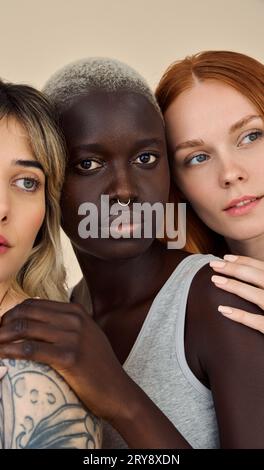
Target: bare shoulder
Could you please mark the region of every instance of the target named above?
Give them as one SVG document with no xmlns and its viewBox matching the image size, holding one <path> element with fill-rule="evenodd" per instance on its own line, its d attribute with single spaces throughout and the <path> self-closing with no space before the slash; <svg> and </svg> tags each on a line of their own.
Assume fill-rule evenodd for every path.
<svg viewBox="0 0 264 470">
<path fill-rule="evenodd" d="M 46 365 L 29 361 L 4 359 L 0 362 L 8 367 L 8 372 L 0 382 L 0 433 L 1 439 L 0 448 L 38 448 L 99 448 L 101 444 L 101 425 L 100 420 L 87 411 L 62 377 L 51 368 Z"/>
<path fill-rule="evenodd" d="M 260 333 L 242 325 L 231 322 L 218 312 L 218 305 L 227 305 L 249 311 L 258 314 L 263 314 L 262 310 L 255 305 L 231 293 L 226 292 L 216 287 L 211 280 L 211 276 L 215 274 L 209 264 L 205 264 L 197 273 L 194 277 L 189 294 L 187 310 L 187 327 L 193 336 L 196 336 L 196 346 L 198 351 L 208 351 L 209 345 L 215 354 L 219 344 L 224 338 L 226 347 L 230 341 L 230 347 L 232 346 L 238 349 L 242 348 L 245 341 L 249 342 L 248 345 L 252 342 L 252 347 L 258 343 L 263 350 L 264 344 L 263 338 Z M 222 359 L 224 354 L 222 347 Z"/>
<path fill-rule="evenodd" d="M 231 321 L 219 313 L 217 309 L 219 305 L 227 305 L 243 309 L 258 314 L 263 314 L 258 307 L 230 293 L 225 292 L 215 287 L 211 281 L 211 276 L 214 274 L 209 265 L 205 265 L 196 275 L 191 286 L 187 311 L 185 337 L 186 356 L 188 364 L 198 379 L 211 389 L 213 395 L 222 447 L 233 448 L 264 448 L 264 435 L 259 432 L 263 424 L 264 416 L 264 396 L 263 392 L 264 384 L 263 364 L 264 348 L 263 335 L 257 331 L 240 324 Z"/>
</svg>

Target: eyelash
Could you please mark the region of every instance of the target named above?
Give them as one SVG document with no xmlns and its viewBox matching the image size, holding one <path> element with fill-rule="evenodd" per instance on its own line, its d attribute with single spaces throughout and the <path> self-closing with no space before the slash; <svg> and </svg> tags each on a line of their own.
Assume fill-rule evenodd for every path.
<svg viewBox="0 0 264 470">
<path fill-rule="evenodd" d="M 14 185 L 19 189 L 25 192 L 30 193 L 36 192 L 40 185 L 40 181 L 38 179 L 30 177 L 21 177 L 23 178 L 19 178 L 14 181 Z M 34 185 L 33 189 L 28 189 L 20 187 L 17 185 L 15 184 L 20 181 L 29 181 L 33 183 L 34 183 Z"/>
<path fill-rule="evenodd" d="M 151 167 L 157 162 L 158 158 L 159 157 L 152 152 L 145 152 L 136 157 L 136 158 L 134 162 L 136 165 L 145 166 L 151 166 Z M 144 156 L 153 157 L 154 157 L 154 161 L 145 163 L 143 162 L 137 162 L 135 161 L 139 159 Z"/>
<path fill-rule="evenodd" d="M 193 155 L 189 158 L 185 159 L 184 164 L 187 166 L 192 166 L 191 164 L 192 160 L 200 156 L 203 156 L 208 157 L 208 155 L 204 153 L 198 153 L 197 155 Z M 206 160 L 203 161 L 206 161 L 209 159 L 207 157 Z M 199 163 L 196 164 L 199 165 Z M 202 161 L 201 163 L 203 163 Z"/>
<path fill-rule="evenodd" d="M 77 164 L 75 166 L 76 169 L 83 174 L 91 173 L 103 167 L 105 165 L 95 159 L 90 158 L 92 159 L 87 158 L 82 160 Z M 151 167 L 157 162 L 158 156 L 156 155 L 152 152 L 145 152 L 141 154 L 134 160 L 134 164 L 142 166 L 147 166 Z M 86 168 L 81 168 L 80 165 L 85 162 L 96 163 L 100 166 L 92 169 L 89 168 L 85 169 Z M 155 157 L 155 160 L 149 163 L 139 162 L 135 161 L 141 158 L 143 156 Z"/>
<path fill-rule="evenodd" d="M 264 134 L 264 132 L 261 130 L 258 129 L 251 131 L 242 137 L 241 141 L 245 139 L 245 138 L 250 136 L 253 135 L 257 135 L 257 138 L 252 141 L 251 142 L 246 144 L 247 145 L 251 143 L 255 142 L 255 141 L 260 139 L 263 138 Z"/>
<path fill-rule="evenodd" d="M 88 172 L 92 172 L 104 166 L 102 163 L 95 159 L 91 159 L 87 158 L 86 159 L 82 159 L 79 163 L 75 165 L 75 168 L 83 173 L 83 172 L 87 173 Z M 94 163 L 98 164 L 100 166 L 96 166 L 98 167 L 92 169 L 88 168 L 82 168 L 79 166 L 85 162 L 90 162 L 91 164 Z"/>
<path fill-rule="evenodd" d="M 250 145 L 256 141 L 264 137 L 264 132 L 261 130 L 253 130 L 255 131 L 251 131 L 244 135 L 240 141 L 240 143 L 246 138 L 252 135 L 256 135 L 258 137 L 255 139 L 243 145 Z M 207 157 L 204 161 L 200 163 L 203 163 L 209 159 L 209 156 L 205 153 L 199 153 L 195 155 L 193 155 L 189 158 L 186 159 L 184 163 L 187 166 L 192 166 L 191 164 L 192 160 L 200 156 L 204 156 Z M 198 162 L 197 165 L 199 165 L 199 164 Z"/>
</svg>

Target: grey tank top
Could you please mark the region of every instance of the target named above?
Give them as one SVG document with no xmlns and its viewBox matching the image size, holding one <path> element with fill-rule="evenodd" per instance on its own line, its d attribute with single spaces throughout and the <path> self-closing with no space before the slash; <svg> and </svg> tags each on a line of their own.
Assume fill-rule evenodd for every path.
<svg viewBox="0 0 264 470">
<path fill-rule="evenodd" d="M 170 420 L 193 448 L 200 449 L 219 448 L 219 441 L 218 430 L 211 391 L 200 382 L 192 372 L 187 363 L 185 355 L 184 338 L 185 316 L 188 296 L 191 283 L 196 273 L 214 257 L 210 255 L 198 255 L 189 255 L 180 263 L 156 296 L 149 311 L 137 338 L 123 367 L 127 373 L 145 392 Z M 127 448 L 126 444 L 118 433 L 105 421 L 104 428 L 103 448 Z"/>
</svg>

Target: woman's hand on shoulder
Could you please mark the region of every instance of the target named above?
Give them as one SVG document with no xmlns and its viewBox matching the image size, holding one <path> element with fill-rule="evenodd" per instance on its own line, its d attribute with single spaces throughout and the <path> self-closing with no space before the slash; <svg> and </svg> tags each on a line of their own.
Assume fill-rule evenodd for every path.
<svg viewBox="0 0 264 470">
<path fill-rule="evenodd" d="M 234 294 L 253 303 L 264 311 L 264 262 L 249 257 L 230 255 L 225 255 L 223 260 L 211 261 L 210 265 L 217 274 L 213 275 L 211 279 L 215 286 L 221 289 Z M 264 317 L 260 315 L 226 305 L 219 305 L 218 310 L 226 317 L 232 320 L 264 333 Z"/>
</svg>

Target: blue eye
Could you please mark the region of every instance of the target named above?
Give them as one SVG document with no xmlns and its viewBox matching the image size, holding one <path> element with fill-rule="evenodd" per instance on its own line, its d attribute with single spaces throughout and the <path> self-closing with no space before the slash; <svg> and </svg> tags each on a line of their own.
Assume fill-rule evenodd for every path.
<svg viewBox="0 0 264 470">
<path fill-rule="evenodd" d="M 36 191 L 39 186 L 40 182 L 37 179 L 33 178 L 20 178 L 15 181 L 15 185 L 19 188 L 23 190 L 28 192 L 32 192 Z"/>
<path fill-rule="evenodd" d="M 255 141 L 262 137 L 263 137 L 263 131 L 256 130 L 256 131 L 251 132 L 247 134 L 247 135 L 242 138 L 241 143 L 243 144 L 247 144 Z"/>
<path fill-rule="evenodd" d="M 204 162 L 209 159 L 209 156 L 201 153 L 201 154 L 196 155 L 191 158 L 186 162 L 188 166 L 189 165 L 199 165 L 199 164 Z"/>
<path fill-rule="evenodd" d="M 150 153 L 145 153 L 136 158 L 135 162 L 139 164 L 148 165 L 155 163 L 158 157 Z"/>
</svg>

